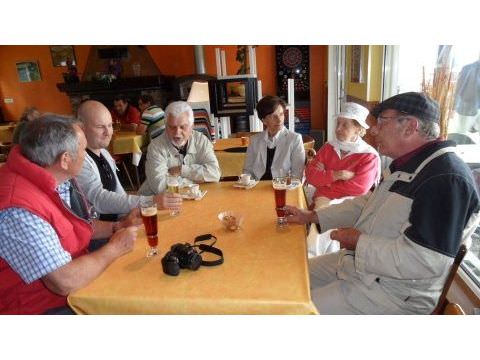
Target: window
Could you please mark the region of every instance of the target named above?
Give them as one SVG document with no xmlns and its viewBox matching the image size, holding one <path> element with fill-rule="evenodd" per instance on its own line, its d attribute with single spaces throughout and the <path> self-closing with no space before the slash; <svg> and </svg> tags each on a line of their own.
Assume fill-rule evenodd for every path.
<svg viewBox="0 0 480 360">
<path fill-rule="evenodd" d="M 448 117 L 448 139 L 455 141 L 457 145 L 457 153 L 471 168 L 479 188 L 480 188 L 480 59 L 480 47 L 470 46 L 446 46 L 402 45 L 400 46 L 387 46 L 385 52 L 384 99 L 399 93 L 410 91 L 422 91 L 422 85 L 432 81 L 435 68 L 443 61 L 447 61 L 452 75 L 448 77 L 453 87 L 451 94 L 451 104 L 452 110 Z M 476 286 L 475 292 L 480 295 L 480 227 L 478 227 L 472 237 L 472 244 L 462 264 L 462 268 L 469 278 L 468 284 Z"/>
</svg>

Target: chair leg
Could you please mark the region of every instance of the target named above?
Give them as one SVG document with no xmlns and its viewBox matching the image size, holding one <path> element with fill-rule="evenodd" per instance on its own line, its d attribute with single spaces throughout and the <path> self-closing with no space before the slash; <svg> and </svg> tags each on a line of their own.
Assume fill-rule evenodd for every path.
<svg viewBox="0 0 480 360">
<path fill-rule="evenodd" d="M 135 172 L 136 181 L 137 187 L 135 190 L 137 191 L 140 187 L 141 183 L 140 185 L 140 176 L 138 166 L 134 166 Z"/>
<path fill-rule="evenodd" d="M 134 190 L 139 190 L 137 189 L 136 189 L 134 185 L 130 175 L 127 167 L 124 161 L 122 161 L 122 165 L 128 179 L 131 187 L 133 191 Z"/>
</svg>

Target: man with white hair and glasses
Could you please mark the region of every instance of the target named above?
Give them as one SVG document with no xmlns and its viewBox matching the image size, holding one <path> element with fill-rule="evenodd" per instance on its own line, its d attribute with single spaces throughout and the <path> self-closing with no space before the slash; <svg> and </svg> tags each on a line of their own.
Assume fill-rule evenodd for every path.
<svg viewBox="0 0 480 360">
<path fill-rule="evenodd" d="M 159 194 L 167 188 L 167 174 L 176 175 L 195 183 L 210 182 L 218 182 L 220 178 L 220 170 L 217 158 L 214 153 L 213 146 L 209 139 L 201 133 L 193 130 L 194 119 L 193 110 L 187 102 L 177 101 L 168 105 L 165 110 L 166 118 L 166 131 L 151 141 L 148 148 L 145 167 L 146 179 L 138 193 L 145 195 Z"/>
<path fill-rule="evenodd" d="M 479 222 L 480 202 L 478 192 L 469 167 L 455 154 L 454 142 L 439 139 L 439 125 L 440 109 L 436 102 L 423 93 L 410 92 L 394 96 L 377 105 L 371 112 L 377 119 L 377 125 L 372 127 L 371 132 L 375 137 L 381 154 L 391 157 L 393 161 L 383 174 L 383 178 L 373 193 L 314 211 L 307 211 L 288 206 L 289 221 L 303 224 L 311 222 L 318 223 L 323 231 L 332 229 L 331 238 L 340 242 L 341 251 L 316 257 L 309 260 L 312 299 L 321 314 L 429 314 L 435 308 L 453 260 L 461 244 L 471 242 L 470 237 Z"/>
</svg>

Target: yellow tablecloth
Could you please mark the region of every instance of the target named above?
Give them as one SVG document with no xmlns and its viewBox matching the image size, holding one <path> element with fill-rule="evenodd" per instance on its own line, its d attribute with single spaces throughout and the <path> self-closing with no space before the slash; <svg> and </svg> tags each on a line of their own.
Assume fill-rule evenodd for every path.
<svg viewBox="0 0 480 360">
<path fill-rule="evenodd" d="M 215 154 L 218 160 L 221 171 L 221 177 L 232 176 L 237 176 L 241 174 L 243 169 L 244 161 L 245 163 L 246 153 L 239 153 L 225 152 L 224 150 L 229 148 L 238 147 L 246 147 L 249 145 L 242 145 L 241 138 L 229 138 L 225 139 L 218 139 L 214 145 Z"/>
<path fill-rule="evenodd" d="M 115 132 L 110 145 L 110 148 L 113 154 L 142 153 L 141 148 L 145 141 L 145 135 L 138 135 L 134 132 L 128 131 L 118 131 L 120 132 Z"/>
<path fill-rule="evenodd" d="M 201 185 L 201 190 L 209 190 L 201 201 L 185 201 L 181 214 L 172 218 L 163 210 L 159 215 L 160 256 L 145 259 L 146 242 L 144 232 L 140 230 L 134 251 L 118 259 L 98 278 L 88 286 L 70 295 L 68 299 L 70 305 L 78 314 L 315 314 L 316 310 L 310 298 L 305 238 L 305 226 L 291 225 L 284 230 L 278 230 L 275 225 L 274 194 L 269 181 L 259 183 L 254 189 L 246 190 L 233 188 L 233 183 L 227 182 Z M 217 245 L 224 253 L 225 263 L 216 267 L 202 267 L 197 271 L 182 270 L 179 276 L 173 277 L 163 274 L 160 259 L 174 243 L 193 242 L 195 236 L 211 232 L 218 237 Z M 225 210 L 241 211 L 245 216 L 243 228 L 236 232 L 226 232 L 217 218 L 217 214 Z M 298 189 L 287 192 L 287 204 L 303 205 L 303 192 Z"/>
</svg>

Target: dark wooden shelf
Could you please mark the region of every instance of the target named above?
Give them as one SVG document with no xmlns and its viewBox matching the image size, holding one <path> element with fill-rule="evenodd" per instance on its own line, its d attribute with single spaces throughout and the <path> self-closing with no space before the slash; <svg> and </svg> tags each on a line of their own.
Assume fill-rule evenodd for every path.
<svg viewBox="0 0 480 360">
<path fill-rule="evenodd" d="M 167 76 L 161 75 L 159 76 L 146 76 L 140 77 L 120 78 L 109 83 L 102 81 L 82 81 L 78 83 L 58 83 L 57 87 L 59 91 L 67 93 L 69 95 L 79 95 L 99 93 L 107 93 L 114 92 L 116 93 L 146 90 L 150 89 L 153 90 L 162 90 L 168 92 L 172 91 L 172 86 L 175 76 Z"/>
</svg>

